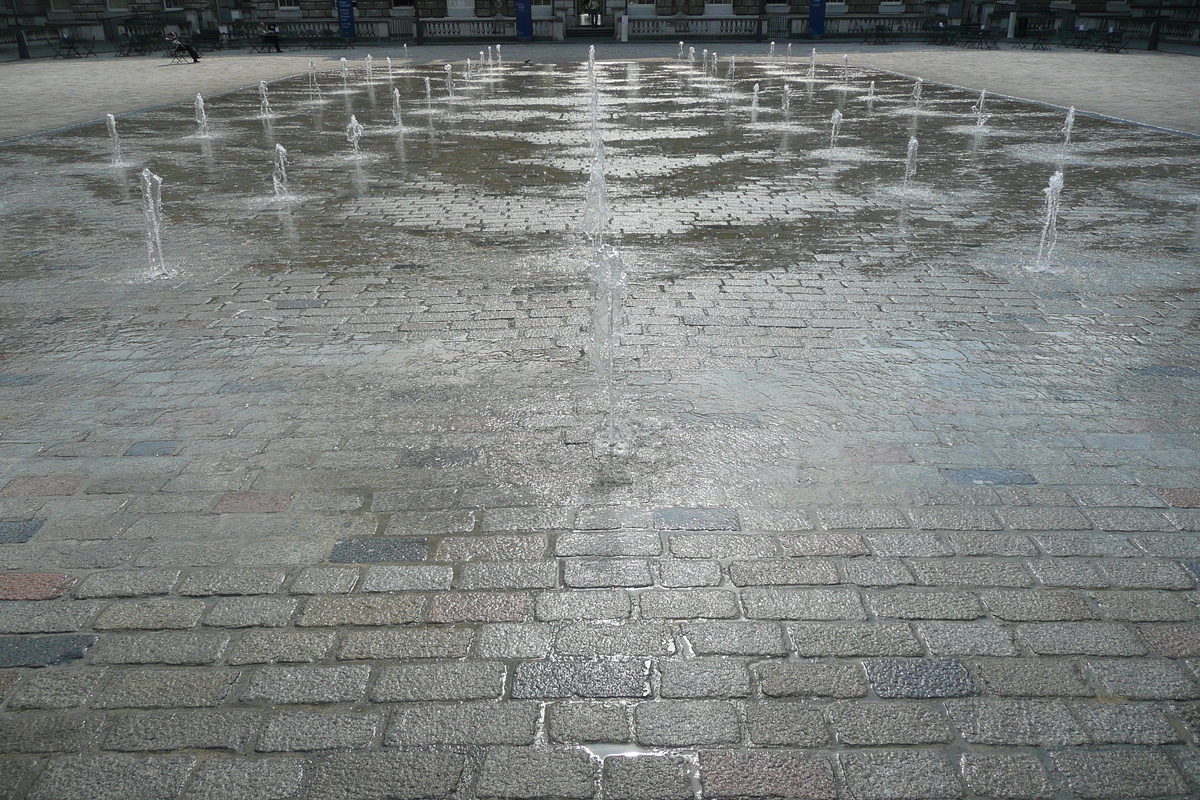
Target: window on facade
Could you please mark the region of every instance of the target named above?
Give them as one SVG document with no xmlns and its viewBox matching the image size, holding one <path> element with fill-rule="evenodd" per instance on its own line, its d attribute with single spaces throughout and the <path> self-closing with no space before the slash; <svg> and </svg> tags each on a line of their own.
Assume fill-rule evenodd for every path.
<svg viewBox="0 0 1200 800">
<path fill-rule="evenodd" d="M 299 7 L 299 0 L 277 0 L 277 9 L 293 9 Z"/>
<path fill-rule="evenodd" d="M 129 0 L 106 0 L 107 9 L 110 11 L 129 11 Z"/>
<path fill-rule="evenodd" d="M 184 6 L 182 0 L 164 0 L 164 11 L 170 11 L 183 10 Z"/>
<path fill-rule="evenodd" d="M 392 8 L 407 7 L 411 7 L 415 4 L 415 0 L 392 0 Z"/>
<path fill-rule="evenodd" d="M 72 9 L 72 0 L 51 0 L 50 7 L 52 11 L 61 12 L 70 12 Z"/>
</svg>

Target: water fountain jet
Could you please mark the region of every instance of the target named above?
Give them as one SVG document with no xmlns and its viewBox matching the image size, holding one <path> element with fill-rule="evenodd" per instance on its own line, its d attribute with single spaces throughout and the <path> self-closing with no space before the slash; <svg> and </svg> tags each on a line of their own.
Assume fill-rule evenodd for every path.
<svg viewBox="0 0 1200 800">
<path fill-rule="evenodd" d="M 208 120 L 202 95 L 198 92 L 195 97 L 194 107 L 198 130 L 197 135 L 202 138 L 209 138 L 210 134 L 208 124 Z"/>
<path fill-rule="evenodd" d="M 1045 197 L 1045 202 L 1043 214 L 1043 226 L 1036 258 L 1032 270 L 1037 271 L 1042 271 L 1046 269 L 1050 258 L 1057 241 L 1057 233 L 1056 229 L 1061 193 L 1064 183 L 1062 170 L 1055 172 L 1050 178 L 1047 188 L 1043 190 Z"/>
<path fill-rule="evenodd" d="M 107 114 L 106 119 L 112 150 L 112 157 L 111 164 L 115 167 L 124 167 L 129 165 L 124 160 L 116 120 L 114 114 Z"/>
<path fill-rule="evenodd" d="M 160 276 L 166 273 L 161 241 L 162 211 L 161 189 L 163 180 L 147 168 L 142 170 L 141 177 L 142 203 L 147 235 L 147 245 L 149 264 L 153 275 Z"/>
</svg>

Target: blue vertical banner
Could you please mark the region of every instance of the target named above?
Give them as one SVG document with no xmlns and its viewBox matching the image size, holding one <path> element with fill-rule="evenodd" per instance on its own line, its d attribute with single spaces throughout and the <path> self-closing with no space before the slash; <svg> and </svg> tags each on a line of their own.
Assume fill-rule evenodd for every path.
<svg viewBox="0 0 1200 800">
<path fill-rule="evenodd" d="M 823 36 L 825 32 L 826 0 L 810 0 L 809 5 L 809 9 L 808 30 L 811 37 L 815 38 L 819 38 Z"/>
<path fill-rule="evenodd" d="M 532 0 L 515 0 L 515 14 L 517 39 L 521 41 L 530 41 L 533 37 L 532 6 Z"/>
<path fill-rule="evenodd" d="M 347 39 L 355 39 L 356 35 L 354 9 L 354 0 L 336 0 L 336 6 L 339 24 L 339 32 L 341 36 Z"/>
</svg>

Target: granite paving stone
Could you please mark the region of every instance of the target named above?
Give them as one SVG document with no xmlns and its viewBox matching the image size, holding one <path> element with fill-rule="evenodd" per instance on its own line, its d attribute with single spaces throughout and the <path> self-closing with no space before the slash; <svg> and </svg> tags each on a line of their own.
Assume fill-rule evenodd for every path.
<svg viewBox="0 0 1200 800">
<path fill-rule="evenodd" d="M 184 669 L 134 669 L 110 673 L 92 701 L 93 708 L 198 708 L 219 706 L 229 697 L 235 683 L 240 677 L 240 672 L 205 668 Z"/>
<path fill-rule="evenodd" d="M 686 747 L 702 745 L 730 744 L 740 741 L 742 737 L 738 711 L 732 703 L 716 701 L 663 700 L 640 703 L 634 710 L 635 741 L 648 746 L 671 747 Z"/>
<path fill-rule="evenodd" d="M 1032 753 L 1005 754 L 991 753 L 964 753 L 961 758 L 961 770 L 964 782 L 970 790 L 980 795 L 1013 800 L 1047 800 L 1055 796 L 1055 788 L 1048 775 L 1044 764 Z"/>
<path fill-rule="evenodd" d="M 5 573 L 0 576 L 0 600 L 46 600 L 62 596 L 65 591 L 75 583 L 77 579 L 70 575 L 55 573 Z"/>
<path fill-rule="evenodd" d="M 370 691 L 371 700 L 386 702 L 401 702 L 451 700 L 471 700 L 499 698 L 503 692 L 507 670 L 502 662 L 470 661 L 466 662 L 427 662 L 418 664 L 387 666 L 380 672 Z"/>
<path fill-rule="evenodd" d="M 226 758 L 209 758 L 198 764 L 184 796 L 189 800 L 230 800 L 241 797 L 254 797 L 260 800 L 284 800 L 296 796 L 304 777 L 304 764 L 297 758 L 276 758 L 253 760 Z"/>
<path fill-rule="evenodd" d="M 364 665 L 329 666 L 263 667 L 252 673 L 249 683 L 241 695 L 243 701 L 263 701 L 275 704 L 309 704 L 353 702 L 363 698 L 370 675 L 370 668 Z"/>
<path fill-rule="evenodd" d="M 689 800 L 695 796 L 692 781 L 692 765 L 684 758 L 669 756 L 645 757 L 614 756 L 604 759 L 601 783 L 603 796 L 608 800 L 645 800 L 650 797 L 662 800 Z"/>
<path fill-rule="evenodd" d="M 539 749 L 504 747 L 488 748 L 476 782 L 476 793 L 481 798 L 500 798 L 508 799 L 548 797 L 585 799 L 594 797 L 596 779 L 600 765 L 586 753 L 573 749 Z"/>
<path fill-rule="evenodd" d="M 498 702 L 475 701 L 449 705 L 419 704 L 398 704 L 392 708 L 384 742 L 386 746 L 407 748 L 437 745 L 529 745 L 534 741 L 541 712 L 539 703 L 527 701 Z"/>
<path fill-rule="evenodd" d="M 297 752 L 333 749 L 343 750 L 362 748 L 372 745 L 378 730 L 382 729 L 383 717 L 378 714 L 358 714 L 312 713 L 303 712 L 272 715 L 267 721 L 254 749 L 259 752 Z"/>
<path fill-rule="evenodd" d="M 864 669 L 873 690 L 880 698 L 932 698 L 973 696 L 979 693 L 978 687 L 961 660 L 954 659 L 872 659 L 864 662 Z"/>
<path fill-rule="evenodd" d="M 128 712 L 116 714 L 104 739 L 103 747 L 107 750 L 132 752 L 204 749 L 213 750 L 242 751 L 257 733 L 262 724 L 262 716 L 257 713 L 241 711 L 190 711 Z"/>
<path fill-rule="evenodd" d="M 70 755 L 51 759 L 28 796 L 40 800 L 64 800 L 85 796 L 101 800 L 155 800 L 159 798 L 176 796 L 183 788 L 196 761 L 195 756 L 179 755 L 141 757 L 113 754 L 96 755 Z"/>
<path fill-rule="evenodd" d="M 100 638 L 90 653 L 92 663 L 125 664 L 164 664 L 181 665 L 214 663 L 220 659 L 230 640 L 229 633 L 217 631 L 157 631 L 142 633 L 122 633 L 108 634 Z"/>
<path fill-rule="evenodd" d="M 98 637 L 82 634 L 68 635 L 26 636 L 0 636 L 0 667 L 6 668 L 19 667 L 47 667 L 60 664 L 67 661 L 83 658 L 88 649 L 96 643 Z"/>
<path fill-rule="evenodd" d="M 1115 751 L 1078 749 L 1051 752 L 1052 764 L 1065 778 L 1070 790 L 1081 797 L 1093 799 L 1148 797 L 1180 794 L 1187 791 L 1187 785 L 1177 768 L 1165 752 L 1150 750 L 1133 750 Z"/>
<path fill-rule="evenodd" d="M 802 751 L 776 750 L 717 750 L 702 752 L 700 758 L 701 779 L 705 795 L 725 799 L 748 797 L 785 797 L 809 800 L 834 800 L 837 796 L 837 788 L 831 763 L 824 756 L 810 755 Z"/>
<path fill-rule="evenodd" d="M 422 751 L 370 751 L 366 752 L 337 752 L 312 758 L 305 770 L 310 776 L 306 785 L 307 796 L 313 800 L 342 800 L 348 796 L 368 800 L 420 800 L 424 798 L 453 796 L 464 771 L 464 756 L 455 753 Z"/>
<path fill-rule="evenodd" d="M 936 751 L 904 750 L 884 750 L 842 752 L 839 758 L 846 783 L 853 797 L 865 800 L 901 800 L 918 797 L 928 800 L 946 800 L 963 796 L 963 790 L 947 757 Z"/>
<path fill-rule="evenodd" d="M 11 692 L 8 701 L 8 709 L 67 709 L 84 707 L 105 675 L 104 669 L 83 670 L 42 670 L 26 675 Z"/>
<path fill-rule="evenodd" d="M 618 743 L 629 742 L 632 736 L 630 716 L 627 707 L 621 703 L 578 701 L 558 701 L 546 705 L 546 730 L 551 741 L 568 744 L 577 742 Z"/>
<path fill-rule="evenodd" d="M 580 697 L 601 698 L 624 697 L 643 697 L 649 694 L 649 662 L 642 660 L 605 660 L 589 661 L 558 660 L 554 661 L 530 661 L 517 664 L 513 673 L 511 694 L 515 698 L 565 698 Z"/>
</svg>

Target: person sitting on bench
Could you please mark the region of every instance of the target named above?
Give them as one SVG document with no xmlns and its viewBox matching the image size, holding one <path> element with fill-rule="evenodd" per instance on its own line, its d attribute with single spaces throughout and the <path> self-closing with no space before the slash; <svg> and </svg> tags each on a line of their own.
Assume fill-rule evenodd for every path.
<svg viewBox="0 0 1200 800">
<path fill-rule="evenodd" d="M 267 46 L 273 45 L 276 52 L 283 53 L 280 44 L 280 31 L 278 26 L 273 25 L 269 27 L 264 23 L 260 23 L 257 28 L 257 32 L 260 37 L 263 44 Z"/>
<path fill-rule="evenodd" d="M 201 57 L 195 49 L 189 44 L 182 40 L 173 32 L 167 32 L 166 39 L 169 47 L 173 53 L 178 54 L 185 51 L 192 59 L 193 63 L 198 63 Z"/>
</svg>

